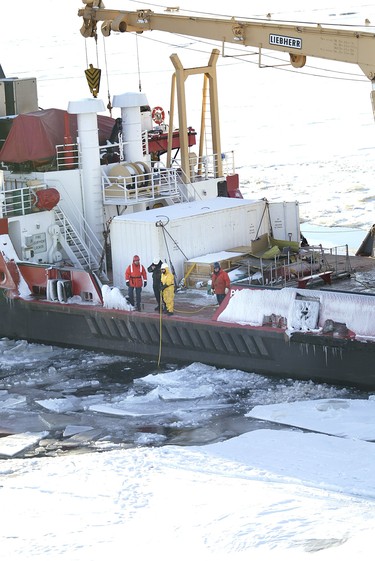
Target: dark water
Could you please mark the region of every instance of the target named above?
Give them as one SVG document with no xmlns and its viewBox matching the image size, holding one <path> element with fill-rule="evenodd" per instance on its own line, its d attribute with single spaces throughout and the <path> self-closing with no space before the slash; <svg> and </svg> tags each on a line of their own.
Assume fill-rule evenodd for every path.
<svg viewBox="0 0 375 561">
<path fill-rule="evenodd" d="M 112 356 L 79 350 L 31 344 L 24 341 L 15 342 L 4 339 L 0 341 L 0 436 L 24 432 L 45 433 L 40 442 L 18 453 L 15 457 L 75 453 L 90 450 L 104 450 L 140 446 L 161 446 L 167 444 L 196 445 L 219 441 L 236 436 L 246 431 L 273 426 L 269 423 L 244 417 L 255 405 L 336 397 L 356 398 L 367 396 L 364 392 L 309 382 L 273 378 L 231 370 L 219 369 L 197 363 L 183 367 L 171 364 L 159 369 L 156 362 L 127 357 Z"/>
</svg>

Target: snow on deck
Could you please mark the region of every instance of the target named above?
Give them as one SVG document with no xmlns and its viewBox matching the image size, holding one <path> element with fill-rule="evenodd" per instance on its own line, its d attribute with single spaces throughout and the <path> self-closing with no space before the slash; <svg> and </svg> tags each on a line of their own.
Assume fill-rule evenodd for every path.
<svg viewBox="0 0 375 561">
<path fill-rule="evenodd" d="M 218 321 L 256 326 L 263 326 L 264 316 L 275 314 L 286 318 L 288 329 L 292 330 L 295 317 L 294 307 L 297 295 L 306 296 L 306 300 L 316 299 L 320 303 L 317 324 L 317 328 L 322 328 L 327 319 L 346 324 L 347 328 L 355 333 L 357 337 L 375 337 L 375 301 L 373 296 L 355 294 L 292 288 L 287 287 L 279 290 L 259 289 L 246 289 L 232 291 L 229 301 L 225 309 L 218 317 Z"/>
</svg>

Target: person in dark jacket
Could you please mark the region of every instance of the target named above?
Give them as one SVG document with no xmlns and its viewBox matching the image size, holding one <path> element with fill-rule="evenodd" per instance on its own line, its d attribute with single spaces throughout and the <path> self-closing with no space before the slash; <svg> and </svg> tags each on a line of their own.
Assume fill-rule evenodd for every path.
<svg viewBox="0 0 375 561">
<path fill-rule="evenodd" d="M 161 268 L 162 262 L 159 258 L 155 258 L 151 264 L 147 269 L 148 272 L 152 274 L 153 282 L 153 289 L 154 295 L 158 305 L 155 307 L 155 311 L 160 311 L 162 305 L 160 289 L 161 279 Z"/>
<path fill-rule="evenodd" d="M 214 262 L 214 270 L 211 278 L 212 282 L 211 289 L 216 295 L 218 305 L 221 304 L 224 299 L 226 294 L 229 292 L 230 284 L 230 280 L 229 276 L 226 271 L 223 270 L 218 262 Z"/>
<path fill-rule="evenodd" d="M 125 275 L 126 284 L 128 288 L 128 302 L 134 307 L 135 303 L 137 311 L 141 311 L 141 296 L 142 288 L 147 286 L 147 275 L 146 271 L 144 267 L 141 263 L 138 255 L 134 255 L 132 264 L 128 266 L 126 270 Z M 134 289 L 136 298 L 134 303 Z"/>
</svg>

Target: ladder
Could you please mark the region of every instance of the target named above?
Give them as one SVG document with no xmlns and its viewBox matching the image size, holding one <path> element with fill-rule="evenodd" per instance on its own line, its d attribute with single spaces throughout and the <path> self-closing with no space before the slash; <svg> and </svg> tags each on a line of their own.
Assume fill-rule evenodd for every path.
<svg viewBox="0 0 375 561">
<path fill-rule="evenodd" d="M 81 233 L 68 218 L 60 206 L 56 205 L 54 209 L 55 221 L 60 231 L 59 241 L 62 247 L 73 264 L 86 270 L 88 269 L 96 272 L 100 279 L 104 281 L 109 281 L 105 269 L 105 261 L 102 257 L 98 248 L 100 244 L 93 233 L 89 231 L 89 228 L 82 215 L 80 218 L 80 224 L 84 224 Z"/>
</svg>

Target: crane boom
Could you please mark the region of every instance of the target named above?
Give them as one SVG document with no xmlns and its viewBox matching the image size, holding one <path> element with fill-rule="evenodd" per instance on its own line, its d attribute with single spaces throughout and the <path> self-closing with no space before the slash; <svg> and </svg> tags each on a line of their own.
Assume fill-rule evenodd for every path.
<svg viewBox="0 0 375 561">
<path fill-rule="evenodd" d="M 256 48 L 289 53 L 291 64 L 298 68 L 304 66 L 308 56 L 335 61 L 356 64 L 370 81 L 375 81 L 375 32 L 353 26 L 330 26 L 311 23 L 283 22 L 266 19 L 255 19 L 185 16 L 172 11 L 165 13 L 156 13 L 148 9 L 140 9 L 132 11 L 105 9 L 101 0 L 83 0 L 85 7 L 78 11 L 78 15 L 84 19 L 81 32 L 84 37 L 95 36 L 98 22 L 103 22 L 101 28 L 103 35 L 108 36 L 112 32 L 133 32 L 140 33 L 154 30 L 189 36 Z"/>
</svg>

